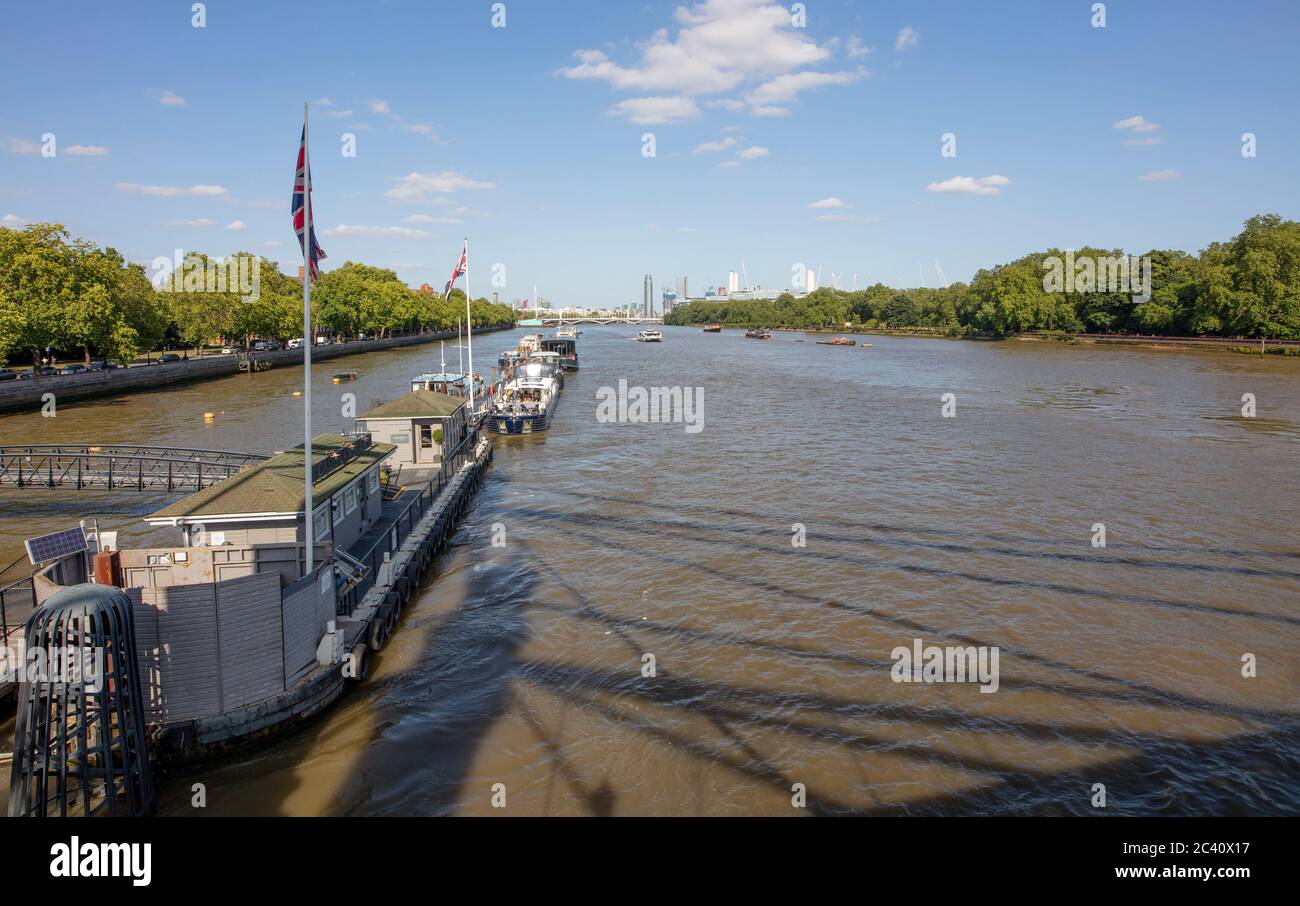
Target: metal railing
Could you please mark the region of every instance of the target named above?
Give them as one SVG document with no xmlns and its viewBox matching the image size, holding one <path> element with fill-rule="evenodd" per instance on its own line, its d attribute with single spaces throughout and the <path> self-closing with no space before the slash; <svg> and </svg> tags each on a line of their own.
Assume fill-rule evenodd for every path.
<svg viewBox="0 0 1300 906">
<path fill-rule="evenodd" d="M 445 459 L 435 478 L 419 490 L 401 511 L 389 521 L 385 532 L 362 554 L 349 554 L 348 558 L 367 569 L 360 581 L 337 598 L 336 611 L 337 616 L 350 616 L 372 587 L 382 565 L 384 554 L 396 552 L 465 462 L 471 459 L 477 449 L 480 433 L 478 428 L 472 426 L 449 458 Z"/>
<path fill-rule="evenodd" d="M 81 489 L 198 490 L 213 485 L 266 460 L 265 455 L 208 450 L 146 446 L 72 445 L 47 445 L 0 446 L 0 487 L 29 488 L 33 487 Z"/>
</svg>

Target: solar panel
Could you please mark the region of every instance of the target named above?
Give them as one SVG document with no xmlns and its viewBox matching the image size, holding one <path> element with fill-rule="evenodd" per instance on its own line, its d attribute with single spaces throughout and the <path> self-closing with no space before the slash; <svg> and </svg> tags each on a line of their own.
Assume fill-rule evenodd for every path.
<svg viewBox="0 0 1300 906">
<path fill-rule="evenodd" d="M 25 544 L 30 562 L 34 565 L 55 560 L 68 555 L 87 551 L 87 546 L 83 529 L 76 527 L 26 540 Z"/>
</svg>

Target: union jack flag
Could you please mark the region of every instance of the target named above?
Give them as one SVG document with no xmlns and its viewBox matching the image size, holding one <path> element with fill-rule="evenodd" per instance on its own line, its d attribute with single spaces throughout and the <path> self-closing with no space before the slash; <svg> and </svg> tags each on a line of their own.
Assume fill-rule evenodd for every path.
<svg viewBox="0 0 1300 906">
<path fill-rule="evenodd" d="M 317 242 L 314 229 L 314 211 L 312 216 L 313 225 L 310 238 L 311 251 L 309 255 L 305 246 L 305 221 L 304 212 L 305 178 L 307 174 L 305 134 L 305 125 L 298 154 L 291 205 L 294 228 L 305 257 L 309 260 L 309 278 L 313 282 L 319 278 L 318 261 L 328 256 Z M 305 202 L 310 209 L 310 198 Z"/>
<path fill-rule="evenodd" d="M 467 268 L 467 241 L 462 253 L 462 255 L 454 269 L 450 279 L 446 284 L 444 291 L 444 297 L 448 297 L 450 291 L 456 280 L 466 272 Z"/>
</svg>

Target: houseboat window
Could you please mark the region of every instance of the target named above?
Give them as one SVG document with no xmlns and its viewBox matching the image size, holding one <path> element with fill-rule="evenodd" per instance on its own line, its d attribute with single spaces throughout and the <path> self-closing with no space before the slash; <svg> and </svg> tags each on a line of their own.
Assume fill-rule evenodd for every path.
<svg viewBox="0 0 1300 906">
<path fill-rule="evenodd" d="M 433 428 L 431 425 L 419 425 L 420 448 L 425 449 L 430 449 L 433 445 L 433 440 L 432 436 Z"/>
<path fill-rule="evenodd" d="M 401 433 L 395 433 L 391 435 L 390 442 L 396 445 L 402 445 L 410 442 L 410 434 L 405 432 Z"/>
<path fill-rule="evenodd" d="M 315 527 L 314 536 L 314 540 L 319 541 L 325 540 L 329 536 L 330 519 L 329 509 L 321 508 L 314 511 L 314 521 Z"/>
<path fill-rule="evenodd" d="M 354 485 L 347 488 L 344 493 L 345 511 L 349 515 L 357 509 L 358 501 L 359 487 Z"/>
<path fill-rule="evenodd" d="M 379 475 L 378 470 L 372 470 L 368 475 L 368 492 L 371 494 L 377 493 L 379 489 Z"/>
</svg>

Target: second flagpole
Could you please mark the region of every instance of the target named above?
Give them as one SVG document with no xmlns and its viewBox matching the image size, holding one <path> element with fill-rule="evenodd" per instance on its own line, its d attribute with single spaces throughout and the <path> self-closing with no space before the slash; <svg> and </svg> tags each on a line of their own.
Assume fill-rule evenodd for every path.
<svg viewBox="0 0 1300 906">
<path fill-rule="evenodd" d="M 469 264 L 468 251 L 468 241 L 466 236 L 464 242 L 466 310 L 466 333 L 469 371 L 470 417 L 473 418 L 475 414 L 474 381 L 472 350 L 472 323 Z"/>
<path fill-rule="evenodd" d="M 315 339 L 312 327 L 310 294 L 312 253 L 311 193 L 308 142 L 308 103 L 304 102 L 303 155 L 304 224 L 303 311 L 304 382 L 303 387 L 304 419 L 304 464 L 305 494 L 304 521 L 305 555 L 305 575 L 311 575 L 313 568 L 314 551 L 313 476 L 311 416 L 311 357 Z"/>
</svg>

